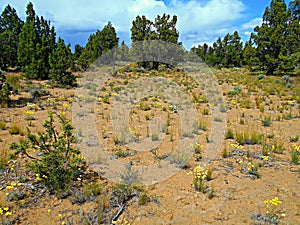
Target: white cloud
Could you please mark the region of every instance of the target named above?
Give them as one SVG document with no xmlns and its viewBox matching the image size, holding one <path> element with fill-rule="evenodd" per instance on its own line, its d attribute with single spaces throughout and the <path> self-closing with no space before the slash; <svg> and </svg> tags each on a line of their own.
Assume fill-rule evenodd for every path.
<svg viewBox="0 0 300 225">
<path fill-rule="evenodd" d="M 253 30 L 253 28 L 257 26 L 262 24 L 262 18 L 255 18 L 251 20 L 250 21 L 245 23 L 241 25 L 241 29 L 246 30 Z"/>
<path fill-rule="evenodd" d="M 214 41 L 215 37 L 225 35 L 228 31 L 232 32 L 233 24 L 242 17 L 246 8 L 241 0 L 172 0 L 167 6 L 163 0 L 115 0 L 111 1 L 105 0 L 84 0 L 86 1 L 78 0 L 32 0 L 35 9 L 38 15 L 42 15 L 51 20 L 60 34 L 66 33 L 72 31 L 94 31 L 101 28 L 110 20 L 119 33 L 127 33 L 130 37 L 130 30 L 132 22 L 137 15 L 146 15 L 150 20 L 154 20 L 156 15 L 166 13 L 178 16 L 178 20 L 177 27 L 180 33 L 181 40 L 188 48 L 195 43 Z M 10 4 L 18 9 L 18 13 L 24 16 L 26 1 L 14 0 L 5 0 L 3 5 Z M 248 25 L 250 28 L 252 22 L 256 24 L 257 18 L 243 25 L 243 31 Z"/>
</svg>

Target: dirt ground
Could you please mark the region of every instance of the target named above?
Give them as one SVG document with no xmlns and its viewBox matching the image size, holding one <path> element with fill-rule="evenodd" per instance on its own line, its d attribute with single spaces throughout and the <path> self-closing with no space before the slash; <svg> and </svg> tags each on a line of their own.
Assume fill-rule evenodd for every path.
<svg viewBox="0 0 300 225">
<path fill-rule="evenodd" d="M 203 88 L 187 75 L 180 72 L 144 74 L 122 72 L 119 76 L 111 77 L 100 91 L 91 85 L 85 87 L 96 100 L 95 104 L 89 104 L 88 97 L 80 100 L 85 101 L 84 113 L 92 115 L 95 130 L 92 137 L 86 133 L 90 122 L 71 104 L 77 104 L 81 98 L 74 89 L 51 88 L 44 82 L 37 81 L 30 84 L 20 81 L 21 91 L 13 97 L 15 106 L 0 109 L 0 121 L 6 125 L 0 132 L 0 154 L 3 159 L 11 152 L 9 145 L 23 138 L 28 126 L 33 133 L 43 130 L 42 125 L 47 117 L 47 111 L 51 110 L 55 113 L 65 112 L 68 118 L 82 120 L 83 130 L 75 129 L 80 141 L 79 146 L 86 146 L 90 140 L 92 147 L 81 149 L 90 168 L 98 172 L 94 179 L 104 186 L 103 192 L 111 193 L 111 186 L 122 181 L 119 176 L 127 162 L 134 168 L 151 168 L 150 172 L 143 174 L 140 181 L 147 198 L 142 204 L 140 195 L 128 200 L 114 224 L 279 224 L 300 225 L 300 167 L 290 159 L 293 151 L 300 157 L 300 77 L 294 77 L 284 80 L 280 77 L 262 77 L 258 74 L 252 74 L 245 69 L 231 70 L 222 70 L 212 70 L 220 86 L 223 99 L 221 113 L 213 111 L 213 105 L 207 97 Z M 10 177 L 27 174 L 28 179 L 32 183 L 35 175 L 25 168 L 26 157 L 20 157 L 15 161 L 6 163 L 1 170 L 0 185 L 0 208 L 10 208 L 0 215 L 3 224 L 78 224 L 82 213 L 95 211 L 99 201 L 89 201 L 79 204 L 72 202 L 72 196 L 61 199 L 46 192 L 37 197 L 27 194 L 27 198 L 16 201 L 8 201 L 6 197 L 9 191 L 7 187 L 12 181 Z M 176 84 L 175 89 L 187 94 L 190 98 L 197 117 L 187 115 L 182 119 L 190 103 L 180 105 L 167 98 L 165 94 L 150 94 L 142 87 L 148 96 L 142 96 L 132 100 L 130 95 L 139 88 L 131 86 L 140 77 L 151 77 L 159 84 L 161 78 L 169 82 L 166 86 Z M 206 193 L 195 190 L 193 172 L 197 165 L 204 165 L 205 160 L 205 168 L 212 170 L 212 180 L 205 181 Z M 46 95 L 32 100 L 27 88 L 38 87 L 46 90 Z M 220 124 L 225 135 L 218 141 L 212 134 L 214 124 Z M 206 152 L 210 143 L 222 143 L 212 154 Z M 11 135 L 10 131 L 13 126 L 17 126 L 22 130 L 21 134 Z M 34 110 L 34 120 L 25 120 L 27 110 Z M 277 197 L 281 203 L 266 205 L 265 200 L 270 200 Z M 81 185 L 88 185 L 90 180 L 83 178 Z M 272 223 L 269 219 L 271 214 L 276 221 Z M 126 105 L 124 109 L 119 107 L 118 103 Z M 185 99 L 185 94 L 177 94 L 181 98 Z M 124 96 L 129 98 L 125 101 L 121 101 Z M 15 164 L 15 170 L 11 170 L 12 164 Z M 13 215 L 5 215 L 8 210 Z M 27 186 L 24 180 L 21 187 Z M 28 104 L 31 100 L 34 105 Z"/>
</svg>

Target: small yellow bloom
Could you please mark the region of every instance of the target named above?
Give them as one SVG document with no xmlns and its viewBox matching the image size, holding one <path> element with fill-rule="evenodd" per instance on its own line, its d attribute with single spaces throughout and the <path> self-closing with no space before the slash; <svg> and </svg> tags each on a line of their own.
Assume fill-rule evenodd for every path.
<svg viewBox="0 0 300 225">
<path fill-rule="evenodd" d="M 18 183 L 17 186 L 22 186 L 22 184 L 20 183 Z"/>
<path fill-rule="evenodd" d="M 62 217 L 63 215 L 62 214 L 58 214 L 58 217 Z"/>
<path fill-rule="evenodd" d="M 189 175 L 193 174 L 191 171 L 186 174 Z"/>
<path fill-rule="evenodd" d="M 112 224 L 117 224 L 117 222 L 116 221 L 112 221 Z"/>
<path fill-rule="evenodd" d="M 5 216 L 11 216 L 12 214 L 12 212 L 7 212 L 6 211 Z"/>
<path fill-rule="evenodd" d="M 262 156 L 262 158 L 264 161 L 268 161 L 269 160 L 269 156 Z"/>
<path fill-rule="evenodd" d="M 63 220 L 61 224 L 64 225 L 65 225 L 65 222 Z"/>
<path fill-rule="evenodd" d="M 9 207 L 4 207 L 4 209 L 3 207 L 4 211 L 8 211 L 9 209 Z"/>
<path fill-rule="evenodd" d="M 0 215 L 4 214 L 3 213 L 3 211 L 1 207 L 0 209 Z"/>
<path fill-rule="evenodd" d="M 77 178 L 78 181 L 81 181 L 81 178 Z"/>
<path fill-rule="evenodd" d="M 6 186 L 7 191 L 8 190 L 13 188 L 13 186 Z"/>
<path fill-rule="evenodd" d="M 48 213 L 52 212 L 51 211 L 51 209 L 48 209 Z"/>
<path fill-rule="evenodd" d="M 10 194 L 8 193 L 4 194 L 7 196 Z"/>
</svg>

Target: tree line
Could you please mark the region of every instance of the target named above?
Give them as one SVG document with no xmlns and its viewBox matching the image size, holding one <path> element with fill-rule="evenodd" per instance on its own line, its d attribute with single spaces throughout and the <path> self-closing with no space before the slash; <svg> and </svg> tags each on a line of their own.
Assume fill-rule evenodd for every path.
<svg viewBox="0 0 300 225">
<path fill-rule="evenodd" d="M 57 38 L 54 26 L 43 17 L 36 15 L 31 1 L 26 7 L 26 18 L 23 22 L 18 16 L 15 9 L 9 5 L 5 8 L 0 17 L 0 69 L 4 70 L 15 69 L 20 69 L 28 79 L 50 79 L 55 83 L 62 85 L 75 85 L 75 78 L 72 71 L 84 70 L 99 57 L 120 44 L 114 26 L 109 22 L 103 28 L 90 35 L 84 48 L 76 43 L 73 54 L 70 46 L 61 38 Z M 292 0 L 287 7 L 285 0 L 272 0 L 270 6 L 266 7 L 261 25 L 254 28 L 249 40 L 244 44 L 237 31 L 219 38 L 210 46 L 204 43 L 190 49 L 190 53 L 195 53 L 206 63 L 211 66 L 222 67 L 239 67 L 246 66 L 252 70 L 264 71 L 268 74 L 292 73 L 300 65 L 300 27 L 299 23 L 300 17 L 299 0 Z M 132 21 L 131 34 L 132 42 L 152 40 L 160 40 L 183 46 L 179 41 L 179 33 L 176 27 L 178 16 L 158 15 L 152 22 L 144 16 L 138 16 Z M 139 63 L 142 67 L 150 69 L 157 69 L 159 64 L 153 58 L 152 62 L 145 62 Z M 123 41 L 120 46 L 121 52 L 118 57 L 122 60 L 130 50 Z"/>
<path fill-rule="evenodd" d="M 290 1 L 289 5 L 287 6 L 284 0 L 272 0 L 270 6 L 266 7 L 263 17 L 263 21 L 260 26 L 256 26 L 251 34 L 250 39 L 243 45 L 241 38 L 236 30 L 233 34 L 227 34 L 222 40 L 220 37 L 214 42 L 212 46 L 205 44 L 194 47 L 191 50 L 199 56 L 209 65 L 223 67 L 236 67 L 247 66 L 253 71 L 257 70 L 264 71 L 267 75 L 291 73 L 300 65 L 300 6 L 300 1 L 298 0 Z"/>
</svg>

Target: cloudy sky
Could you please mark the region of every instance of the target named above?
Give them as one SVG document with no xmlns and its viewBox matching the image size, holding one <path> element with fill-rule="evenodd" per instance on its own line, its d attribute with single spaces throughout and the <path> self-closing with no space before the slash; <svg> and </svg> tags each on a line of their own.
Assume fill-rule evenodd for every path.
<svg viewBox="0 0 300 225">
<path fill-rule="evenodd" d="M 177 28 L 180 34 L 180 39 L 187 49 L 195 45 L 214 42 L 218 37 L 222 37 L 228 33 L 233 33 L 236 29 L 242 37 L 243 40 L 247 40 L 255 25 L 259 25 L 265 8 L 270 4 L 271 0 L 32 0 L 33 5 L 36 12 L 39 16 L 43 16 L 50 21 L 55 26 L 58 36 L 64 38 L 66 42 L 71 43 L 72 47 L 78 43 L 83 46 L 85 45 L 89 35 L 99 29 L 101 30 L 110 20 L 116 29 L 121 42 L 123 40 L 130 45 L 130 30 L 132 22 L 137 15 L 144 15 L 151 20 L 155 19 L 156 15 L 166 13 L 178 16 Z M 20 17 L 25 21 L 25 14 L 26 6 L 29 1 L 23 0 L 1 0 L 0 7 L 1 13 L 5 6 L 9 4 L 16 9 Z"/>
</svg>

